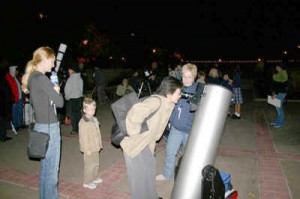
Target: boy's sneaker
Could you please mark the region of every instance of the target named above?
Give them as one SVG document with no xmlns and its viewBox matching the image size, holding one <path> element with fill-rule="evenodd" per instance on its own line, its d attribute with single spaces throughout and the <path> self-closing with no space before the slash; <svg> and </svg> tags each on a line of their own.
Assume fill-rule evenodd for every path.
<svg viewBox="0 0 300 199">
<path fill-rule="evenodd" d="M 282 128 L 282 126 L 280 125 L 275 125 L 272 127 L 277 128 Z"/>
<path fill-rule="evenodd" d="M 163 176 L 165 175 L 161 174 L 156 176 L 156 180 L 159 181 L 168 180 Z"/>
<path fill-rule="evenodd" d="M 271 122 L 270 125 L 272 126 L 276 126 L 278 124 L 275 122 Z"/>
<path fill-rule="evenodd" d="M 92 189 L 96 189 L 97 187 L 98 186 L 94 183 L 89 183 L 87 184 L 83 184 L 84 189 L 85 188 Z"/>
<path fill-rule="evenodd" d="M 93 182 L 95 184 L 99 184 L 103 182 L 104 181 L 100 178 L 96 178 Z"/>
</svg>

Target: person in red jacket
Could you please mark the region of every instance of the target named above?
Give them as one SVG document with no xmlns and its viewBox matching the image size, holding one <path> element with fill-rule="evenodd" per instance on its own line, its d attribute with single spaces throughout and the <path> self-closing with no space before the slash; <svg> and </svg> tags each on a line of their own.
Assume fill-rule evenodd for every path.
<svg viewBox="0 0 300 199">
<path fill-rule="evenodd" d="M 14 102 L 12 106 L 12 122 L 13 128 L 18 129 L 22 127 L 23 123 L 23 104 L 22 93 L 21 84 L 18 78 L 17 79 L 18 72 L 17 67 L 19 66 L 10 66 L 9 69 L 9 73 L 7 73 L 5 77 L 8 82 L 10 86 L 11 92 L 12 90 Z"/>
</svg>

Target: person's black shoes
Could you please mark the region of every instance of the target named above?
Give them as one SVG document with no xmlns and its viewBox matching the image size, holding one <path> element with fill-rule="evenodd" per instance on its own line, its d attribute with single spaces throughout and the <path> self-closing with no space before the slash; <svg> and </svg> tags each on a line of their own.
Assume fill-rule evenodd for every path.
<svg viewBox="0 0 300 199">
<path fill-rule="evenodd" d="M 13 138 L 9 137 L 4 137 L 6 138 L 1 138 L 0 140 L 1 142 L 5 142 L 11 140 Z"/>
<path fill-rule="evenodd" d="M 164 199 L 161 197 L 157 198 L 160 199 Z"/>
<path fill-rule="evenodd" d="M 232 119 L 241 119 L 241 117 L 236 115 L 237 114 L 233 114 L 231 118 Z"/>
</svg>

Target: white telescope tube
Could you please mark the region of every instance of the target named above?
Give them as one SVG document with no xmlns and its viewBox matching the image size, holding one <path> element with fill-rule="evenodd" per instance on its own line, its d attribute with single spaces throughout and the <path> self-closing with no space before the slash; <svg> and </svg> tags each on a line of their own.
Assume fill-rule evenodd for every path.
<svg viewBox="0 0 300 199">
<path fill-rule="evenodd" d="M 202 171 L 205 166 L 209 164 L 214 165 L 219 144 L 221 139 L 231 100 L 232 92 L 226 88 L 218 85 L 209 84 L 204 87 L 203 95 L 197 109 L 189 137 L 178 173 L 172 192 L 171 199 L 202 199 L 202 182 L 203 180 Z"/>
<path fill-rule="evenodd" d="M 56 64 L 55 71 L 58 72 L 62 59 L 66 50 L 67 46 L 66 44 L 61 43 L 59 47 L 58 52 L 56 58 Z"/>
</svg>

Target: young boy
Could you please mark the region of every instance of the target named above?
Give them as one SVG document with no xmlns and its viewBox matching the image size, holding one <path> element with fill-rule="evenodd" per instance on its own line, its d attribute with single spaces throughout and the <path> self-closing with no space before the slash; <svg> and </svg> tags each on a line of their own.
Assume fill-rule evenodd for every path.
<svg viewBox="0 0 300 199">
<path fill-rule="evenodd" d="M 99 152 L 102 148 L 101 134 L 100 133 L 99 123 L 97 119 L 94 115 L 96 110 L 96 103 L 93 99 L 89 98 L 84 98 L 83 105 L 83 112 L 84 114 L 79 123 L 79 138 L 80 150 L 84 155 L 84 180 L 83 187 L 90 189 L 95 189 L 99 183 L 102 183 L 102 178 L 97 178 L 99 167 Z"/>
</svg>

